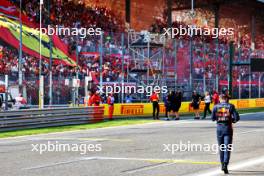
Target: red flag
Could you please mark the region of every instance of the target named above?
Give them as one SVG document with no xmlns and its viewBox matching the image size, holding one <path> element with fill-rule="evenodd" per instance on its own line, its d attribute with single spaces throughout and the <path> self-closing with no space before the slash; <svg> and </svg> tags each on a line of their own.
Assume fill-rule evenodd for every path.
<svg viewBox="0 0 264 176">
<path fill-rule="evenodd" d="M 0 3 L 0 19 L 1 17 L 0 24 L 1 22 L 0 29 L 0 38 L 11 45 L 16 48 L 19 48 L 19 39 L 18 35 L 19 29 L 14 30 L 14 28 L 11 24 L 16 25 L 14 26 L 19 26 L 19 22 L 13 19 L 12 17 L 14 17 L 18 20 L 19 20 L 20 14 L 20 10 L 13 4 L 7 0 L 1 0 Z M 37 45 L 39 45 L 35 39 L 39 36 L 33 35 L 27 35 L 31 32 L 28 32 L 28 28 L 38 28 L 38 24 L 34 23 L 34 21 L 29 19 L 29 17 L 22 13 L 21 16 L 22 21 L 23 25 L 23 51 L 35 57 L 39 57 L 39 53 L 35 47 Z M 52 36 L 53 48 L 54 49 L 53 53 L 53 58 L 58 61 L 68 65 L 75 65 L 75 56 L 70 56 L 69 54 L 67 45 L 64 43 L 62 41 L 58 36 L 54 35 Z M 43 51 L 42 55 L 44 58 L 48 58 L 47 45 L 47 41 L 42 40 L 42 45 Z"/>
<path fill-rule="evenodd" d="M 50 38 L 46 34 L 42 34 L 42 39 L 40 40 L 39 35 L 39 31 L 33 28 L 31 28 L 23 24 L 22 27 L 22 43 L 23 47 L 22 48 L 24 52 L 35 57 L 39 58 L 40 52 L 39 54 L 39 49 L 40 41 L 41 41 L 41 46 L 42 50 L 41 55 L 45 58 L 49 58 L 50 54 L 49 44 Z M 16 21 L 0 15 L 0 39 L 1 39 L 8 43 L 12 46 L 16 48 L 19 48 L 20 33 L 19 32 L 19 22 Z M 70 57 L 69 53 L 67 51 L 67 46 L 56 36 L 51 37 L 54 41 L 53 40 L 52 53 L 52 58 L 67 65 L 75 66 L 76 64 L 75 59 L 74 57 Z"/>
<path fill-rule="evenodd" d="M 20 19 L 20 9 L 19 9 L 13 4 L 7 0 L 1 0 L 0 3 L 0 13 L 2 13 L 9 16 L 14 17 L 18 19 Z M 34 25 L 33 19 L 30 19 L 29 17 L 22 13 L 21 16 L 22 22 L 25 24 L 30 25 L 28 26 L 33 27 L 37 25 Z"/>
</svg>

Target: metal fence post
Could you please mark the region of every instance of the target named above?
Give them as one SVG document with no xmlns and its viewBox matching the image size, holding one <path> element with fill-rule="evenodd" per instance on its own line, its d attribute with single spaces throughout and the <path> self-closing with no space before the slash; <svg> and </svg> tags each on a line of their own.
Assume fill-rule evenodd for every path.
<svg viewBox="0 0 264 176">
<path fill-rule="evenodd" d="M 173 40 L 174 42 L 173 41 L 174 45 L 174 52 L 173 52 L 175 60 L 174 67 L 174 72 L 175 76 L 174 74 L 175 81 L 174 79 L 175 83 L 175 88 L 177 85 L 177 43 L 176 39 Z"/>
<path fill-rule="evenodd" d="M 22 26 L 22 16 L 21 18 L 22 12 L 22 0 L 20 0 L 20 10 L 19 15 L 20 21 L 19 19 L 20 24 L 20 28 L 19 39 L 20 37 L 19 44 L 19 58 L 18 62 L 19 60 L 18 67 L 18 73 L 19 81 L 18 79 L 19 85 L 19 92 L 22 93 L 23 80 L 22 69 L 22 31 L 23 33 L 22 29 L 23 31 Z"/>
<path fill-rule="evenodd" d="M 252 84 L 251 86 L 252 80 L 251 73 L 250 71 L 249 78 L 249 98 L 253 97 L 252 96 L 251 94 L 252 90 L 251 92 L 252 88 Z"/>
<path fill-rule="evenodd" d="M 8 83 L 9 85 L 8 80 L 8 75 L 5 75 L 5 110 L 8 110 Z"/>
<path fill-rule="evenodd" d="M 239 99 L 241 99 L 241 75 L 239 73 Z"/>
<path fill-rule="evenodd" d="M 125 102 L 124 101 L 124 92 L 123 94 L 124 86 L 124 61 L 125 63 L 124 56 L 124 33 L 122 33 L 121 36 L 121 41 L 122 55 L 122 63 L 121 68 L 122 66 L 122 72 L 121 70 L 122 74 L 121 76 L 122 76 L 121 80 L 122 78 L 122 82 L 121 85 L 122 83 L 121 87 L 122 85 L 121 91 L 122 89 L 121 94 L 121 103 Z"/>
<path fill-rule="evenodd" d="M 39 82 L 40 80 L 39 87 L 39 109 L 43 109 L 44 107 L 44 76 L 42 75 L 41 74 L 40 78 Z"/>
<path fill-rule="evenodd" d="M 216 52 L 216 61 L 217 61 L 216 65 L 217 63 L 216 67 L 217 71 L 216 69 L 216 89 L 218 93 L 219 89 L 219 76 L 220 78 L 219 71 L 219 43 L 217 38 L 217 40 L 216 47 L 217 45 Z"/>
<path fill-rule="evenodd" d="M 229 94 L 232 98 L 233 90 L 233 86 L 232 88 L 233 82 L 232 75 L 233 67 L 234 51 L 234 43 L 232 40 L 229 44 L 229 71 L 228 69 L 229 73 L 228 76 L 229 80 L 228 78 L 229 81 L 228 86 Z"/>
<path fill-rule="evenodd" d="M 49 49 L 50 53 L 50 58 L 49 62 L 50 60 L 49 67 L 50 70 L 49 75 L 49 105 L 52 105 L 53 99 L 52 93 L 53 91 L 52 92 L 53 87 L 53 83 L 52 72 L 52 66 L 53 62 L 52 58 L 53 60 L 52 55 L 52 38 L 50 35 L 50 41 L 49 43 L 50 47 L 50 51 Z"/>
<path fill-rule="evenodd" d="M 103 37 L 104 33 L 102 31 L 102 34 L 100 36 L 100 61 L 99 65 L 100 77 L 100 85 L 101 89 L 103 85 L 103 74 L 102 76 L 103 68 L 102 69 L 103 61 Z"/>
<path fill-rule="evenodd" d="M 203 91 L 205 94 L 206 88 L 206 74 L 205 70 L 207 69 L 205 69 L 206 65 L 205 54 L 206 51 L 205 50 L 206 47 L 203 41 L 203 68 L 204 66 L 203 71 Z"/>
<path fill-rule="evenodd" d="M 258 86 L 259 86 L 258 97 L 261 98 L 261 79 L 263 74 L 259 73 L 259 77 Z"/>
<path fill-rule="evenodd" d="M 190 43 L 190 89 L 193 90 L 193 40 L 191 36 Z"/>
</svg>

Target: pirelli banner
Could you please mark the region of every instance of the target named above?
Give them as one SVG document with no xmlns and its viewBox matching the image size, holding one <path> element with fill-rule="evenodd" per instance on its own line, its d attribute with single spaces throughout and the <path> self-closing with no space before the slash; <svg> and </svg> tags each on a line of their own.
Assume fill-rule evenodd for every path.
<svg viewBox="0 0 264 176">
<path fill-rule="evenodd" d="M 229 101 L 237 107 L 235 108 L 242 109 L 253 108 L 264 107 L 264 98 L 259 98 L 261 99 L 250 99 L 234 100 Z"/>
<path fill-rule="evenodd" d="M 115 104 L 114 109 L 114 116 L 138 116 L 151 115 L 152 113 L 152 104 L 150 103 L 130 103 L 128 104 Z M 235 100 L 231 100 L 230 103 L 234 104 L 237 109 L 243 109 L 252 108 L 263 107 L 264 109 L 264 98 L 260 98 L 262 99 L 251 99 Z M 191 106 L 190 107 L 190 102 L 183 102 L 180 109 L 180 113 L 186 113 L 193 112 L 193 110 Z M 160 113 L 163 114 L 165 113 L 165 108 L 163 103 L 160 103 Z M 105 116 L 109 115 L 108 114 L 108 105 L 104 105 L 105 107 Z M 201 102 L 200 109 L 201 113 L 203 111 L 204 107 L 204 102 Z M 213 104 L 211 104 L 211 108 L 213 108 Z"/>
</svg>

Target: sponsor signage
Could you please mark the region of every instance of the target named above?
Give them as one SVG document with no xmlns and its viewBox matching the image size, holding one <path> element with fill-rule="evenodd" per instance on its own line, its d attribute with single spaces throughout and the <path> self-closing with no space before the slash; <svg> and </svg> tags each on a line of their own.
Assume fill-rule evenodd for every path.
<svg viewBox="0 0 264 176">
<path fill-rule="evenodd" d="M 121 105 L 121 115 L 143 115 L 144 113 L 144 105 Z"/>
<path fill-rule="evenodd" d="M 249 100 L 237 100 L 237 107 L 238 109 L 249 108 Z"/>
<path fill-rule="evenodd" d="M 264 107 L 264 98 L 260 99 L 256 99 L 255 101 L 256 103 L 256 107 Z"/>
</svg>

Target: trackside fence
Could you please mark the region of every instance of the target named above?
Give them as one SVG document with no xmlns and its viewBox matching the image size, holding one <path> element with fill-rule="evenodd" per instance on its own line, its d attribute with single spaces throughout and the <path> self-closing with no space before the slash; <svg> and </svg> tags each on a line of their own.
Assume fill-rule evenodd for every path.
<svg viewBox="0 0 264 176">
<path fill-rule="evenodd" d="M 71 125 L 84 124 L 102 121 L 104 112 L 104 107 L 85 107 L 83 108 L 49 108 L 40 110 L 36 109 L 13 111 L 0 112 L 0 131 L 10 131 L 23 129 L 36 128 L 46 127 L 59 126 Z"/>
</svg>

